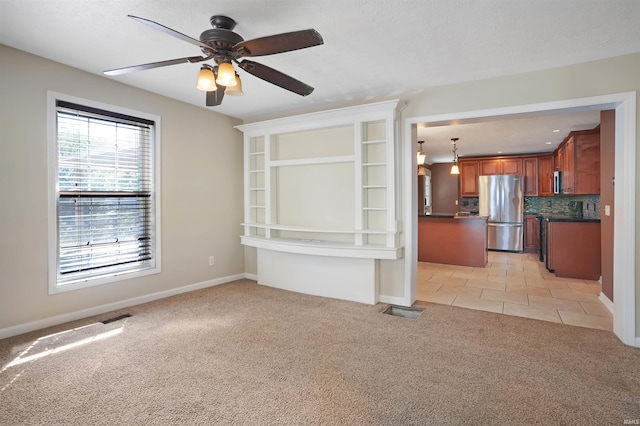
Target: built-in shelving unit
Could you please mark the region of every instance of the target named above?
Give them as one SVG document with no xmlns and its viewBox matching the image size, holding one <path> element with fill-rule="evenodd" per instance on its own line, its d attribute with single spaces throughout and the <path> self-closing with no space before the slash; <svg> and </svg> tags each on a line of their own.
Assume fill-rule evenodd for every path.
<svg viewBox="0 0 640 426">
<path fill-rule="evenodd" d="M 396 112 L 397 101 L 392 101 L 238 126 L 244 134 L 245 188 L 245 206 L 244 233 L 241 240 L 246 245 L 285 251 L 320 252 L 324 255 L 352 256 L 359 251 L 366 257 L 385 259 L 398 259 L 401 255 L 399 244 L 394 183 L 395 164 Z M 310 247 L 301 251 L 300 246 Z"/>
</svg>

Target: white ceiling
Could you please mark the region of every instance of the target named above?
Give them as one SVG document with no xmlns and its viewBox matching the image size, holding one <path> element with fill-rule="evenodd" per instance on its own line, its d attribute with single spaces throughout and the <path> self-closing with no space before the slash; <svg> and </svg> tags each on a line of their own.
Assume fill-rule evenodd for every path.
<svg viewBox="0 0 640 426">
<path fill-rule="evenodd" d="M 129 14 L 150 19 L 194 38 L 209 27 L 209 16 L 216 14 L 226 15 L 238 21 L 235 30 L 244 40 L 314 27 L 324 38 L 324 45 L 302 50 L 252 59 L 279 70 L 316 88 L 310 96 L 302 97 L 265 82 L 240 70 L 245 96 L 226 97 L 221 105 L 210 109 L 226 115 L 249 121 L 379 100 L 410 97 L 425 88 L 555 67 L 632 53 L 640 52 L 640 1 L 632 0 L 295 0 L 0 0 L 0 43 L 98 75 L 104 70 L 201 54 L 199 48 L 127 18 Z M 200 64 L 182 64 L 107 78 L 205 108 L 204 93 L 194 88 Z M 514 123 L 504 122 L 497 129 L 481 123 L 457 126 L 456 135 L 440 135 L 450 144 L 449 137 L 459 137 L 460 154 L 468 155 L 479 153 L 472 146 L 481 144 L 481 135 L 496 144 L 510 142 L 512 151 L 518 143 L 514 138 L 525 133 L 512 127 Z M 593 124 L 595 119 L 590 116 L 555 125 L 565 129 Z M 548 140 L 541 134 L 529 133 L 527 150 L 538 151 L 539 142 Z M 425 139 L 437 139 L 438 128 L 425 132 Z M 529 130 L 549 127 L 528 123 Z"/>
<path fill-rule="evenodd" d="M 467 157 L 493 155 L 497 156 L 504 155 L 549 152 L 553 151 L 571 131 L 592 129 L 598 126 L 600 121 L 600 111 L 581 111 L 529 115 L 517 118 L 492 118 L 488 121 L 476 121 L 465 123 L 442 123 L 428 127 L 418 126 L 418 139 L 423 141 L 423 151 L 427 156 L 427 164 L 453 162 L 452 138 L 460 138 L 456 143 L 458 149 L 457 153 L 459 157 Z"/>
</svg>

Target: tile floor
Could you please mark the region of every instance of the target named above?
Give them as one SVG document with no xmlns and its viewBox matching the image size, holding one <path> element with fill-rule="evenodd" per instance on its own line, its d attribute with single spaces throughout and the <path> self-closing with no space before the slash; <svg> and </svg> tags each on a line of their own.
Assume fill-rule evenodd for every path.
<svg viewBox="0 0 640 426">
<path fill-rule="evenodd" d="M 418 262 L 418 283 L 417 296 L 418 300 L 493 312 L 591 328 L 612 331 L 613 321 L 612 314 L 598 298 L 602 288 L 598 281 L 563 278 L 556 277 L 554 273 L 549 273 L 538 259 L 536 254 L 519 253 L 489 252 L 489 261 L 486 268 L 479 268 L 422 262 Z"/>
</svg>

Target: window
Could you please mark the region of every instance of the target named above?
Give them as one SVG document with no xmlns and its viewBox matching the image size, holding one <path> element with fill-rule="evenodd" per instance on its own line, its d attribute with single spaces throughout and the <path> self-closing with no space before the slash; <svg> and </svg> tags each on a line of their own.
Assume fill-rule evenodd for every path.
<svg viewBox="0 0 640 426">
<path fill-rule="evenodd" d="M 56 257 L 51 259 L 50 292 L 55 293 L 159 272 L 159 215 L 156 179 L 156 127 L 160 118 L 103 105 L 96 107 L 91 101 L 64 98 L 50 93 L 50 110 L 54 108 L 53 119 L 55 129 L 50 137 L 50 147 L 52 187 L 53 218 L 50 222 L 50 252 Z"/>
</svg>

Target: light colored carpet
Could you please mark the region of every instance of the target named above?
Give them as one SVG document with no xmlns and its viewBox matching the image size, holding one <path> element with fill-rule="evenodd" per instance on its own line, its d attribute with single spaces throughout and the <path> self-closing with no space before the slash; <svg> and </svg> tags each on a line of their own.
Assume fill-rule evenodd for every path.
<svg viewBox="0 0 640 426">
<path fill-rule="evenodd" d="M 640 419 L 640 350 L 625 346 L 609 332 L 434 304 L 423 304 L 424 311 L 417 320 L 381 314 L 386 305 L 371 306 L 293 293 L 256 285 L 253 281 L 239 281 L 0 341 L 0 424 L 6 425 L 235 424 L 332 424 L 366 425 L 447 424 L 495 425 L 538 424 L 622 425 L 625 420 Z M 95 322 L 128 312 L 133 316 L 107 325 Z"/>
</svg>

